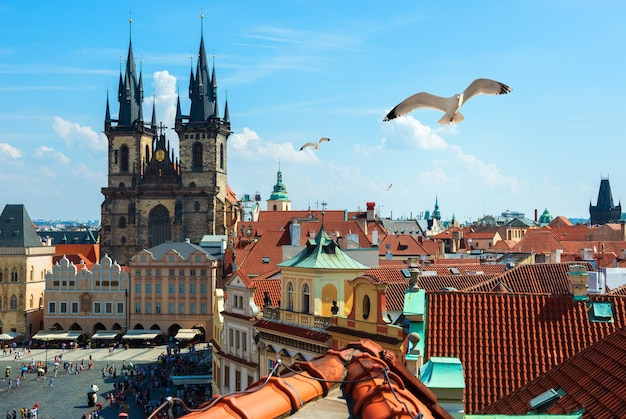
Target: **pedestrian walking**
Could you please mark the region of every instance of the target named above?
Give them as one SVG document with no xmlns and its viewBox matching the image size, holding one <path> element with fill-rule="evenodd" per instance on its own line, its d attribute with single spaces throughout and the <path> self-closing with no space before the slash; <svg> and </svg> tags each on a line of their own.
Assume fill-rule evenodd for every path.
<svg viewBox="0 0 626 419">
<path fill-rule="evenodd" d="M 12 380 L 9 376 L 8 385 L 8 391 L 11 391 L 12 389 Z"/>
<path fill-rule="evenodd" d="M 18 391 L 21 387 L 21 381 L 19 376 L 17 376 L 15 380 L 15 382 L 16 386 L 15 384 L 16 389 L 18 389 Z"/>
<path fill-rule="evenodd" d="M 49 387 L 53 387 L 54 385 L 54 377 L 50 377 L 49 386 Z"/>
</svg>

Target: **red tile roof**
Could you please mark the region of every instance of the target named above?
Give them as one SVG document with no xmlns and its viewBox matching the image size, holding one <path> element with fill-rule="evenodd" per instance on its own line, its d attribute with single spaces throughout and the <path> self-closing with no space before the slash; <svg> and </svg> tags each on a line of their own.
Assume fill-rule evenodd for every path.
<svg viewBox="0 0 626 419">
<path fill-rule="evenodd" d="M 393 256 L 406 257 L 417 257 L 421 255 L 428 255 L 428 252 L 417 239 L 412 236 L 407 234 L 403 235 L 397 235 L 389 234 L 381 240 L 378 248 L 380 257 L 384 257 L 388 251 L 392 253 Z"/>
<path fill-rule="evenodd" d="M 446 292 L 427 293 L 427 335 L 425 361 L 434 356 L 449 357 L 458 357 L 463 365 L 466 379 L 465 402 L 465 412 L 469 414 L 478 412 L 486 406 L 541 375 L 570 357 L 626 325 L 626 297 L 613 295 L 590 296 L 589 304 L 574 301 L 571 295 L 521 294 Z M 614 319 L 613 323 L 590 321 L 588 306 L 600 302 L 611 303 Z"/>
<path fill-rule="evenodd" d="M 534 252 L 535 253 L 549 254 L 551 251 L 559 249 L 566 250 L 566 247 L 556 238 L 552 232 L 546 230 L 536 229 L 528 229 L 523 238 L 519 241 L 515 247 L 516 251 L 526 253 Z"/>
<path fill-rule="evenodd" d="M 566 294 L 570 293 L 570 284 L 568 272 L 571 265 L 585 265 L 588 271 L 592 271 L 593 267 L 588 263 L 574 262 L 568 263 L 555 263 L 518 265 L 499 276 L 493 278 L 483 283 L 479 284 L 467 289 L 473 291 L 481 291 L 488 292 L 493 290 L 499 284 L 504 285 L 510 292 L 523 293 L 535 293 Z"/>
<path fill-rule="evenodd" d="M 483 409 L 480 414 L 523 415 L 529 412 L 531 400 L 549 390 L 564 390 L 565 394 L 541 412 L 547 414 L 570 414 L 581 411 L 583 419 L 598 418 L 626 418 L 626 327 L 618 331 L 590 346 L 526 385 Z"/>
</svg>

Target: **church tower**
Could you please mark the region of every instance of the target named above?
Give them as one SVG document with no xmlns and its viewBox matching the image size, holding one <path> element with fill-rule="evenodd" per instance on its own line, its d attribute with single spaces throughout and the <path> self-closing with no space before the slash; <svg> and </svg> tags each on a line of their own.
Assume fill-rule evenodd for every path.
<svg viewBox="0 0 626 419">
<path fill-rule="evenodd" d="M 590 221 L 591 225 L 602 225 L 608 223 L 619 223 L 621 218 L 621 202 L 615 207 L 610 185 L 608 177 L 605 179 L 601 179 L 600 188 L 598 194 L 597 205 L 593 206 L 590 201 L 589 209 L 590 213 Z"/>
<path fill-rule="evenodd" d="M 234 217 L 234 211 L 227 195 L 226 144 L 230 131 L 227 103 L 224 109 L 224 118 L 220 117 L 217 101 L 217 82 L 214 68 L 210 77 L 202 35 L 196 73 L 192 71 L 189 92 L 192 107 L 188 115 L 183 115 L 179 97 L 177 103 L 175 130 L 179 138 L 178 159 L 165 136 L 166 127 L 157 123 L 154 100 L 151 121 L 147 124 L 143 119 L 142 103 L 144 98 L 141 70 L 137 73 L 131 40 L 124 74 L 120 74 L 118 93 L 119 111 L 117 119 L 112 119 L 107 96 L 104 132 L 108 139 L 108 184 L 102 191 L 104 198 L 101 209 L 101 250 L 121 265 L 126 265 L 131 257 L 143 249 L 150 248 L 169 240 L 197 243 L 207 234 L 228 234 L 228 227 Z"/>
<path fill-rule="evenodd" d="M 279 166 L 277 174 L 277 181 L 273 188 L 273 192 L 271 193 L 270 197 L 267 201 L 267 211 L 291 211 L 291 202 L 289 199 L 286 186 L 282 181 L 282 173 Z"/>
</svg>

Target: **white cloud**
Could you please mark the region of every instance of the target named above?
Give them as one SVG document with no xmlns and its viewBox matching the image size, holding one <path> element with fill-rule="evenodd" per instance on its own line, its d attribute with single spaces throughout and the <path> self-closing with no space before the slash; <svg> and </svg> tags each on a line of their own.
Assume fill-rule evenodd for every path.
<svg viewBox="0 0 626 419">
<path fill-rule="evenodd" d="M 7 143 L 0 143 L 0 155 L 7 156 L 13 159 L 18 159 L 22 157 L 22 152 L 19 148 L 14 147 Z"/>
<path fill-rule="evenodd" d="M 107 149 L 107 141 L 106 136 L 102 133 L 98 133 L 90 127 L 84 127 L 77 123 L 67 121 L 60 117 L 56 116 L 53 119 L 52 127 L 56 134 L 63 139 L 68 147 L 74 147 L 74 143 L 77 143 L 80 148 L 84 147 L 99 151 L 103 151 Z"/>
<path fill-rule="evenodd" d="M 299 151 L 299 146 L 296 150 L 291 142 L 278 143 L 274 143 L 261 139 L 257 133 L 246 126 L 241 133 L 233 133 L 229 138 L 229 144 L 232 148 L 232 157 L 238 157 L 244 160 L 249 161 L 266 162 L 268 158 L 283 161 L 298 162 L 302 163 L 311 162 L 318 162 L 319 160 L 315 153 L 310 149 Z"/>
<path fill-rule="evenodd" d="M 390 134 L 384 143 L 387 148 L 404 148 L 409 147 L 424 150 L 446 150 L 449 146 L 446 141 L 439 135 L 439 131 L 435 130 L 428 126 L 423 125 L 417 120 L 409 115 L 383 124 L 384 129 Z"/>
<path fill-rule="evenodd" d="M 52 148 L 45 145 L 42 145 L 34 150 L 33 157 L 43 160 L 48 160 L 52 162 L 56 162 L 66 164 L 70 162 L 70 159 L 61 152 L 57 151 Z"/>
</svg>

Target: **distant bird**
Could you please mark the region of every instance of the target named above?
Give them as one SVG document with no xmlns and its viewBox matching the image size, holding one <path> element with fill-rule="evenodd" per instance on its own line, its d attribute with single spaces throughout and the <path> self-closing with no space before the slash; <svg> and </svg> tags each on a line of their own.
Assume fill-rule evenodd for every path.
<svg viewBox="0 0 626 419">
<path fill-rule="evenodd" d="M 322 137 L 317 143 L 312 142 L 308 142 L 301 146 L 300 151 L 307 147 L 312 147 L 316 150 L 319 149 L 321 143 L 330 141 L 330 139 L 326 137 Z"/>
<path fill-rule="evenodd" d="M 393 185 L 393 183 L 392 183 L 384 190 L 389 191 Z"/>
<path fill-rule="evenodd" d="M 388 121 L 407 114 L 418 108 L 432 108 L 446 113 L 437 123 L 441 125 L 448 125 L 457 124 L 464 120 L 464 116 L 459 111 L 463 104 L 475 96 L 480 94 L 491 95 L 509 94 L 512 90 L 508 85 L 489 79 L 476 79 L 467 87 L 463 93 L 447 98 L 437 96 L 424 92 L 417 93 L 407 98 L 392 109 L 383 120 Z"/>
</svg>

